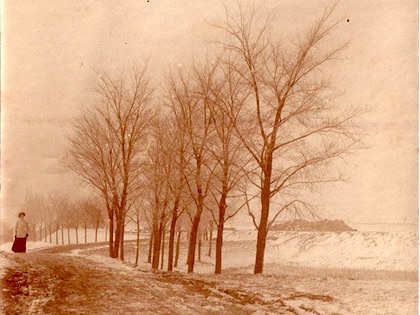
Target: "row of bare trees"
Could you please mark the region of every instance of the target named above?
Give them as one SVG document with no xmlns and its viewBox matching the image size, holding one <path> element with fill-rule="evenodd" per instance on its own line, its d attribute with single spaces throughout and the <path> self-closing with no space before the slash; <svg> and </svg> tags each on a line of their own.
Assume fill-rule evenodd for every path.
<svg viewBox="0 0 420 315">
<path fill-rule="evenodd" d="M 97 199 L 91 197 L 78 200 L 72 200 L 68 195 L 58 192 L 51 192 L 46 196 L 36 193 L 29 192 L 21 209 L 26 213 L 30 223 L 30 239 L 59 244 L 64 244 L 67 237 L 67 243 L 70 244 L 72 239 L 71 230 L 75 230 L 74 237 L 74 243 L 88 242 L 87 229 L 95 229 L 95 242 L 98 242 L 98 233 L 99 229 L 106 228 L 106 223 L 103 208 Z M 79 230 L 83 231 L 84 238 L 79 241 Z"/>
<path fill-rule="evenodd" d="M 150 108 L 152 88 L 145 68 L 141 69 L 134 67 L 129 74 L 122 72 L 114 77 L 104 73 L 99 78 L 99 83 L 96 88 L 98 102 L 85 110 L 74 123 L 74 135 L 70 138 L 71 146 L 67 159 L 67 165 L 86 181 L 92 185 L 101 195 L 106 206 L 109 222 L 109 253 L 111 257 L 124 259 L 124 228 L 127 212 L 136 196 L 142 188 L 142 179 L 144 159 L 144 155 L 147 151 L 147 143 L 146 128 L 151 118 Z"/>
<path fill-rule="evenodd" d="M 107 209 L 109 224 L 109 255 L 124 259 L 124 226 L 127 213 L 134 210 L 139 225 L 142 212 L 151 227 L 153 248 L 151 256 L 153 270 L 158 269 L 164 231 L 169 227 L 168 270 L 172 270 L 177 223 L 182 213 L 190 222 L 187 264 L 189 272 L 193 272 L 200 223 L 206 215 L 216 226 L 215 274 L 221 272 L 224 223 L 242 209 L 246 209 L 258 231 L 254 273 L 262 273 L 267 234 L 272 223 L 281 215 L 288 212 L 298 214 L 314 212 L 310 202 L 305 199 L 308 191 L 313 191 L 321 184 L 342 180 L 343 176 L 335 163 L 356 149 L 362 137 L 356 122 L 366 109 L 335 102 L 331 83 L 325 74 L 346 46 L 330 37 L 339 23 L 332 20 L 334 6 L 325 9 L 307 30 L 290 39 L 277 37 L 272 27 L 276 19 L 261 9 L 239 6 L 233 11 L 226 7 L 224 20 L 212 25 L 218 33 L 213 55 L 209 54 L 201 61 L 169 72 L 165 77 L 163 90 L 154 91 L 146 68 L 133 67 L 116 75 L 101 73 L 96 89 L 98 102 L 87 107 L 75 122 L 66 162 L 71 169 L 100 192 Z"/>
</svg>

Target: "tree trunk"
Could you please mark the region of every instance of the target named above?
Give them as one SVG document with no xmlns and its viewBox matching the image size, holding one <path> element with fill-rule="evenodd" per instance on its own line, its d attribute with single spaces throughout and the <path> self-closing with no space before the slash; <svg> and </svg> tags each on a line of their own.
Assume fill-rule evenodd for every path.
<svg viewBox="0 0 420 315">
<path fill-rule="evenodd" d="M 256 257 L 254 270 L 254 274 L 260 274 L 263 272 L 264 258 L 265 248 L 266 244 L 267 230 L 263 223 L 262 225 L 261 222 L 258 231 L 257 240 Z"/>
<path fill-rule="evenodd" d="M 113 216 L 111 217 L 109 221 L 109 255 L 110 257 L 114 258 L 114 250 L 113 246 L 114 246 L 113 240 L 114 230 L 114 221 Z M 108 233 L 105 233 L 106 236 Z"/>
<path fill-rule="evenodd" d="M 137 266 L 138 265 L 139 257 L 140 238 L 140 219 L 141 218 L 137 217 L 136 224 L 137 228 L 136 241 L 136 247 L 135 262 L 135 266 Z"/>
<path fill-rule="evenodd" d="M 45 224 L 44 227 L 44 242 L 47 242 L 47 236 L 48 232 L 47 228 L 47 224 Z"/>
<path fill-rule="evenodd" d="M 62 224 L 61 227 L 61 242 L 63 246 L 64 244 L 64 224 Z"/>
<path fill-rule="evenodd" d="M 68 244 L 70 244 L 70 239 L 71 241 L 70 236 L 70 228 L 71 227 L 67 226 L 67 230 L 68 234 L 67 232 L 68 236 Z"/>
<path fill-rule="evenodd" d="M 52 225 L 53 224 L 49 223 L 49 242 L 52 243 Z"/>
<path fill-rule="evenodd" d="M 198 235 L 198 261 L 201 262 L 201 253 L 202 237 L 202 232 L 200 231 Z"/>
<path fill-rule="evenodd" d="M 211 257 L 212 251 L 212 247 L 213 231 L 213 221 L 211 221 L 209 227 L 209 231 L 208 246 L 209 246 L 208 251 L 208 256 Z"/>
<path fill-rule="evenodd" d="M 173 269 L 173 262 L 174 246 L 177 218 L 178 218 L 177 207 L 174 206 L 172 213 L 171 223 L 170 228 L 169 242 L 168 251 L 168 271 L 172 271 Z"/>
<path fill-rule="evenodd" d="M 263 186 L 261 192 L 261 213 L 260 222 L 258 228 L 255 263 L 254 274 L 260 274 L 263 272 L 264 258 L 266 243 L 267 234 L 268 228 L 268 221 L 270 201 L 270 186 L 271 176 L 265 174 Z M 271 164 L 268 165 L 269 174 L 271 174 Z"/>
<path fill-rule="evenodd" d="M 120 225 L 118 220 L 116 220 L 116 229 L 114 235 L 114 243 L 113 247 L 114 251 L 113 254 L 113 258 L 118 258 L 119 256 L 120 243 L 121 231 L 121 225 Z"/>
<path fill-rule="evenodd" d="M 174 267 L 176 268 L 178 265 L 179 256 L 180 248 L 180 241 L 182 232 L 183 231 L 179 230 L 177 236 L 176 251 L 175 256 Z"/>
<path fill-rule="evenodd" d="M 152 261 L 152 254 L 154 235 L 153 230 L 150 235 L 149 245 L 148 256 L 148 263 L 151 263 Z"/>
<path fill-rule="evenodd" d="M 97 224 L 95 227 L 95 243 L 97 243 L 98 230 L 99 226 Z M 106 236 L 106 233 L 105 234 Z"/>
<path fill-rule="evenodd" d="M 28 239 L 32 240 L 30 241 L 35 241 L 36 239 L 36 231 L 33 225 L 32 227 L 31 225 L 30 230 L 30 234 Z"/>
<path fill-rule="evenodd" d="M 60 224 L 56 223 L 56 236 L 55 234 L 56 238 L 56 245 L 58 245 L 58 237 L 59 229 L 59 225 Z"/>
<path fill-rule="evenodd" d="M 197 235 L 200 221 L 201 217 L 201 211 L 197 211 L 197 212 L 193 220 L 193 222 L 190 234 L 188 250 L 188 254 L 187 261 L 188 267 L 187 272 L 189 273 L 193 272 L 194 268 L 195 258 L 195 252 L 197 240 Z"/>
<path fill-rule="evenodd" d="M 87 243 L 87 226 L 85 223 L 84 228 L 84 242 Z"/>
<path fill-rule="evenodd" d="M 215 274 L 220 274 L 222 269 L 222 256 L 223 236 L 225 219 L 226 205 L 226 194 L 222 193 L 219 203 L 219 215 L 217 227 L 216 249 L 215 266 Z"/>
<path fill-rule="evenodd" d="M 224 223 L 222 220 L 218 225 L 217 235 L 216 242 L 216 248 L 215 267 L 215 274 L 219 274 L 221 273 L 222 265 L 222 253 L 223 237 Z"/>
<path fill-rule="evenodd" d="M 163 269 L 164 259 L 165 243 L 166 224 L 164 224 L 163 226 L 162 237 L 161 235 L 162 240 L 161 251 L 161 264 L 160 269 Z"/>
<path fill-rule="evenodd" d="M 76 227 L 75 230 L 76 240 L 76 244 L 79 244 L 78 231 L 78 227 Z"/>
<path fill-rule="evenodd" d="M 161 224 L 160 224 L 154 228 L 154 235 L 153 248 L 152 265 L 152 269 L 153 271 L 157 271 L 159 266 L 159 261 L 161 242 L 161 238 L 163 226 L 162 222 Z"/>
<path fill-rule="evenodd" d="M 125 227 L 125 218 L 122 218 L 120 224 L 121 224 L 120 239 L 120 260 L 123 261 L 124 261 L 124 245 Z"/>
</svg>

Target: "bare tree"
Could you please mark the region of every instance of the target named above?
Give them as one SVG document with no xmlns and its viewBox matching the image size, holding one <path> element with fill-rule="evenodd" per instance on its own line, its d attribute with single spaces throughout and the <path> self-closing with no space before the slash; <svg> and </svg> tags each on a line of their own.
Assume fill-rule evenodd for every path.
<svg viewBox="0 0 420 315">
<path fill-rule="evenodd" d="M 67 212 L 71 211 L 70 200 L 69 196 L 65 193 L 57 191 L 51 191 L 48 195 L 47 201 L 54 217 L 55 224 L 56 240 L 56 244 L 60 243 L 59 242 L 59 238 L 58 236 L 61 229 L 61 243 L 64 244 L 64 219 Z"/>
<path fill-rule="evenodd" d="M 83 229 L 84 239 L 84 243 L 87 243 L 87 230 L 89 226 L 89 220 L 90 218 L 88 213 L 89 205 L 88 200 L 84 199 L 83 199 L 76 201 L 76 208 L 77 206 L 79 216 L 80 224 Z"/>
<path fill-rule="evenodd" d="M 36 234 L 39 230 L 39 240 L 42 241 L 42 230 L 46 224 L 47 208 L 47 203 L 44 197 L 40 194 L 28 191 L 26 195 L 24 203 L 22 209 L 27 215 L 28 219 L 31 223 L 34 228 L 34 233 Z M 33 240 L 37 240 L 37 235 L 29 235 Z"/>
<path fill-rule="evenodd" d="M 161 149 L 160 154 L 165 161 L 166 167 L 163 168 L 169 191 L 169 203 L 171 208 L 170 213 L 169 239 L 168 248 L 168 272 L 173 270 L 174 249 L 176 228 L 178 219 L 182 214 L 185 207 L 182 206 L 186 204 L 186 191 L 185 178 L 186 164 L 189 158 L 186 153 L 188 142 L 186 138 L 184 125 L 179 121 L 170 117 L 165 117 L 160 129 L 158 130 L 161 144 Z"/>
<path fill-rule="evenodd" d="M 177 235 L 176 247 L 175 252 L 174 265 L 172 266 L 176 268 L 178 265 L 180 250 L 181 239 L 182 229 L 180 228 L 178 228 Z"/>
<path fill-rule="evenodd" d="M 101 223 L 103 219 L 103 215 L 101 210 L 98 206 L 96 199 L 90 196 L 82 199 L 76 202 L 76 206 L 78 210 L 78 215 L 82 226 L 84 230 L 84 242 L 87 243 L 87 228 L 95 228 L 95 243 L 97 240 L 97 232 Z"/>
<path fill-rule="evenodd" d="M 83 207 L 83 203 L 77 200 L 74 200 L 72 204 L 72 210 L 70 214 L 69 221 L 70 219 L 70 226 L 74 229 L 75 235 L 76 244 L 79 244 L 79 229 L 84 220 L 83 215 L 84 210 Z"/>
<path fill-rule="evenodd" d="M 12 242 L 13 240 L 14 228 L 12 224 L 4 222 L 6 221 L 4 220 L 3 219 L 0 223 L 0 241 L 1 243 Z M 31 232 L 29 232 L 29 233 L 31 237 Z"/>
<path fill-rule="evenodd" d="M 148 253 L 148 257 L 147 262 L 150 263 L 152 262 L 153 246 L 153 230 L 150 234 L 149 243 Z"/>
<path fill-rule="evenodd" d="M 141 210 L 139 206 L 137 206 L 139 205 L 135 206 L 135 215 L 134 220 L 136 224 L 136 245 L 135 262 L 135 266 L 137 266 L 138 265 L 140 249 L 140 234 L 141 226 L 140 228 L 141 216 Z"/>
<path fill-rule="evenodd" d="M 247 158 L 244 154 L 243 146 L 241 141 L 237 136 L 235 130 L 235 121 L 230 118 L 236 116 L 248 97 L 249 93 L 249 89 L 242 84 L 242 78 L 232 66 L 232 63 L 228 56 L 223 56 L 218 65 L 218 73 L 217 80 L 213 81 L 211 97 L 212 103 L 211 109 L 216 139 L 211 146 L 210 149 L 212 160 L 215 165 L 213 169 L 214 178 L 211 193 L 214 199 L 215 207 L 211 206 L 209 209 L 217 226 L 215 269 L 216 274 L 221 274 L 222 258 L 223 232 L 225 222 L 237 214 L 241 207 L 233 208 L 228 213 L 228 199 L 232 197 L 237 197 L 239 182 L 244 179 L 245 173 L 245 167 L 248 163 Z M 236 196 L 232 195 L 236 191 Z"/>
<path fill-rule="evenodd" d="M 209 223 L 208 230 L 208 254 L 207 254 L 210 258 L 212 254 L 213 234 L 214 226 L 214 222 L 212 219 Z"/>
<path fill-rule="evenodd" d="M 208 64 L 201 68 L 197 66 L 193 67 L 190 73 L 178 71 L 177 75 L 172 75 L 167 81 L 169 103 L 176 120 L 183 126 L 188 144 L 188 150 L 192 157 L 186 165 L 184 176 L 185 176 L 185 182 L 191 197 L 195 204 L 195 211 L 189 212 L 192 222 L 189 241 L 187 262 L 188 266 L 188 272 L 193 272 L 194 268 L 195 252 L 199 227 L 201 216 L 205 208 L 205 200 L 208 194 L 211 178 L 211 172 L 206 165 L 209 153 L 209 147 L 212 136 L 212 125 L 213 121 L 210 110 L 210 102 L 209 95 L 211 91 L 209 83 L 213 78 L 217 66 Z"/>
<path fill-rule="evenodd" d="M 134 206 L 141 211 L 141 214 L 148 227 L 149 237 L 148 255 L 147 262 L 152 264 L 153 246 L 154 239 L 153 222 L 153 216 L 152 203 L 150 197 L 151 196 L 150 192 L 149 185 L 146 185 L 146 189 L 143 192 L 144 195 L 137 200 Z M 145 174 L 145 180 L 148 180 L 148 178 Z M 139 205 L 141 202 L 141 206 Z"/>
<path fill-rule="evenodd" d="M 95 197 L 91 197 L 87 199 L 87 207 L 86 209 L 90 226 L 95 229 L 95 244 L 98 240 L 98 231 L 100 227 L 103 227 L 105 220 L 106 215 L 105 212 L 104 207 L 99 199 Z"/>
<path fill-rule="evenodd" d="M 52 243 L 52 238 L 53 230 L 56 226 L 56 214 L 55 210 L 52 206 L 48 199 L 48 196 L 46 199 L 44 196 L 45 204 L 45 237 L 44 241 L 47 242 L 47 238 L 50 243 Z"/>
<path fill-rule="evenodd" d="M 63 232 L 64 226 L 64 222 L 63 217 L 64 213 L 63 200 L 64 198 L 67 202 L 68 196 L 57 191 L 51 191 L 48 195 L 48 203 L 52 210 L 55 216 L 55 242 L 57 246 L 59 243 L 59 235 L 61 230 L 61 243 L 64 244 L 64 230 Z"/>
<path fill-rule="evenodd" d="M 169 183 L 171 175 L 171 166 L 164 153 L 166 143 L 164 130 L 166 129 L 164 117 L 155 119 L 152 125 L 151 132 L 152 137 L 148 151 L 148 156 L 147 171 L 145 174 L 148 190 L 147 198 L 149 205 L 148 207 L 150 212 L 148 215 L 151 224 L 153 235 L 152 268 L 155 272 L 159 267 L 160 255 L 162 252 L 162 241 L 164 237 L 165 227 L 169 217 L 169 196 L 170 194 Z"/>
<path fill-rule="evenodd" d="M 147 203 L 147 201 L 145 206 L 141 208 L 143 215 L 149 229 L 150 236 L 149 237 L 148 256 L 147 262 L 150 263 L 152 262 L 153 246 L 153 237 L 154 235 L 153 230 L 152 215 L 152 211 L 148 210 L 151 208 L 150 203 Z"/>
<path fill-rule="evenodd" d="M 70 231 L 73 226 L 73 222 L 74 214 L 73 215 L 74 207 L 74 202 L 70 201 L 69 201 L 67 205 L 67 207 L 63 213 L 63 227 L 66 227 L 67 229 L 67 244 L 71 244 L 71 235 Z"/>
<path fill-rule="evenodd" d="M 136 236 L 135 257 L 135 261 L 134 265 L 137 266 L 139 261 L 140 249 L 140 241 L 141 223 L 144 218 L 143 217 L 143 213 L 146 208 L 142 199 L 146 197 L 141 194 L 142 190 L 138 195 L 137 199 L 133 202 L 128 213 L 127 212 L 127 216 L 136 226 Z"/>
<path fill-rule="evenodd" d="M 149 78 L 146 74 L 146 67 L 140 68 L 134 66 L 128 71 L 124 71 L 117 75 L 112 75 L 105 73 L 99 74 L 99 81 L 95 91 L 98 97 L 96 103 L 85 110 L 81 116 L 74 122 L 73 128 L 74 132 L 70 139 L 70 147 L 66 159 L 66 164 L 83 179 L 95 188 L 101 195 L 107 208 L 109 223 L 109 255 L 114 258 L 123 257 L 123 243 L 125 219 L 130 198 L 142 183 L 138 180 L 142 171 L 143 157 L 146 144 L 145 134 L 151 115 L 149 108 L 152 100 L 152 91 Z"/>
<path fill-rule="evenodd" d="M 259 197 L 260 208 L 257 214 L 249 206 L 249 212 L 258 231 L 254 274 L 262 273 L 267 234 L 270 226 L 280 213 L 301 207 L 310 208 L 309 204 L 303 198 L 304 191 L 318 186 L 319 184 L 342 180 L 343 176 L 334 166 L 334 162 L 355 149 L 360 140 L 355 121 L 365 110 L 335 103 L 330 83 L 324 72 L 326 66 L 336 60 L 346 45 L 334 40 L 331 36 L 338 23 L 331 20 L 335 6 L 325 9 L 322 15 L 314 21 L 306 31 L 291 38 L 275 38 L 277 32 L 272 29 L 272 15 L 266 14 L 260 9 L 251 8 L 247 9 L 238 4 L 238 10 L 233 13 L 227 7 L 224 21 L 214 26 L 223 33 L 218 43 L 230 57 L 228 61 L 230 67 L 241 77 L 243 89 L 249 89 L 250 93 L 249 100 L 240 105 L 239 112 L 234 108 L 229 114 L 239 138 L 253 160 L 249 166 L 247 179 L 256 188 L 247 192 L 251 198 Z M 271 213 L 271 205 L 276 205 L 275 212 Z"/>
</svg>

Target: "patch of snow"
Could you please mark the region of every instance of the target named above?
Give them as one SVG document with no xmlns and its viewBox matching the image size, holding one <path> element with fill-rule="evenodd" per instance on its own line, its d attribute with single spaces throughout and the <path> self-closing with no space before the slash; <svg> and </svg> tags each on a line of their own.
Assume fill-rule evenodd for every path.
<svg viewBox="0 0 420 315">
<path fill-rule="evenodd" d="M 76 244 L 76 229 L 70 229 L 69 234 L 65 228 L 62 239 L 61 229 L 56 236 L 56 232 L 52 232 L 51 237 L 47 235 L 46 242 L 44 237 L 42 241 L 33 241 L 29 237 L 27 244 L 27 251 L 37 250 L 37 249 L 60 245 Z M 86 243 L 95 243 L 95 229 L 87 229 L 86 234 Z M 106 230 L 104 229 L 99 229 L 98 231 L 97 238 L 98 242 L 103 242 L 108 240 Z M 0 245 L 0 251 L 11 252 L 13 242 L 8 242 Z M 84 229 L 78 229 L 77 233 L 78 237 L 78 244 L 85 244 Z M 126 231 L 124 237 L 125 240 L 136 240 L 136 232 L 130 231 Z M 142 232 L 140 236 L 143 239 L 150 234 Z M 70 233 L 70 242 L 68 236 Z"/>
<path fill-rule="evenodd" d="M 60 230 L 51 234 L 51 239 L 54 244 L 58 240 L 59 245 L 63 244 L 68 244 L 70 238 L 70 243 L 76 243 L 76 229 L 72 229 L 68 232 L 65 228 L 62 234 L 61 230 Z M 99 229 L 97 233 L 97 241 L 100 242 L 108 241 L 109 237 L 108 232 L 104 229 Z M 95 243 L 95 229 L 86 229 L 86 243 Z M 85 243 L 85 233 L 84 229 L 80 228 L 77 231 L 78 243 Z M 136 240 L 136 231 L 126 231 L 124 236 L 125 240 Z M 142 232 L 141 235 L 141 239 L 149 235 Z M 47 241 L 49 241 L 50 237 L 48 234 L 47 237 Z"/>
<path fill-rule="evenodd" d="M 265 258 L 265 263 L 280 263 L 285 265 L 300 266 L 316 268 L 335 268 L 390 270 L 414 271 L 418 270 L 418 234 L 413 232 L 312 232 L 277 231 L 269 233 L 267 240 Z M 225 237 L 223 267 L 243 267 L 253 264 L 255 259 L 256 231 L 236 231 L 226 233 Z"/>
<path fill-rule="evenodd" d="M 92 254 L 90 255 L 84 255 L 82 254 L 84 250 L 82 249 L 75 249 L 77 250 L 72 250 L 71 253 L 65 254 L 61 254 L 63 255 L 76 256 L 82 256 L 87 259 L 91 261 L 101 265 L 107 268 L 114 269 L 125 272 L 129 272 L 133 271 L 133 268 L 126 265 L 121 261 L 107 256 L 101 255 Z M 98 247 L 96 248 L 100 248 L 102 247 Z"/>
<path fill-rule="evenodd" d="M 418 235 L 414 233 L 386 232 L 345 232 L 341 233 L 327 232 L 288 232 L 290 233 L 279 232 L 274 235 L 278 238 L 268 239 L 267 244 L 268 248 L 265 262 L 284 262 L 294 264 L 301 266 L 310 266 L 314 268 L 340 268 L 363 269 L 395 270 L 414 271 L 418 270 Z"/>
<path fill-rule="evenodd" d="M 9 266 L 9 260 L 0 253 L 0 278 L 2 278 L 4 276 L 6 268 L 10 267 Z"/>
<path fill-rule="evenodd" d="M 27 244 L 27 251 L 29 252 L 37 249 L 49 247 L 53 246 L 57 246 L 55 245 L 56 244 L 39 241 L 34 242 L 28 241 Z M 12 249 L 13 242 L 6 242 L 8 243 L 1 244 L 0 247 L 0 251 L 2 251 L 10 253 L 12 252 L 11 247 Z"/>
</svg>

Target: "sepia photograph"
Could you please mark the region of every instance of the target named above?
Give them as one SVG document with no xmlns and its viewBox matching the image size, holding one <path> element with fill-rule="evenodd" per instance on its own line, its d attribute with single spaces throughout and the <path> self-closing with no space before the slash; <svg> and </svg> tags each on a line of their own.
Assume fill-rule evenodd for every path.
<svg viewBox="0 0 420 315">
<path fill-rule="evenodd" d="M 1 113 L 0 314 L 146 314 L 217 315 L 331 314 L 418 315 L 419 219 L 418 93 L 419 83 L 419 1 L 405 0 L 234 0 L 218 1 L 144 0 L 106 1 L 2 0 L 1 5 Z"/>
</svg>

